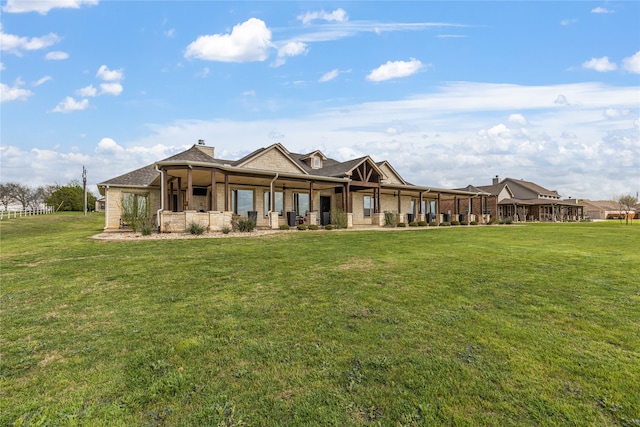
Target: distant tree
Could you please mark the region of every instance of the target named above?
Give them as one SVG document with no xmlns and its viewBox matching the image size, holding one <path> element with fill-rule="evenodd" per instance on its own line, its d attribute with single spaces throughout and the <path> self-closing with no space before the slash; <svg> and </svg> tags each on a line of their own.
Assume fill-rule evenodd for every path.
<svg viewBox="0 0 640 427">
<path fill-rule="evenodd" d="M 621 212 L 625 213 L 626 224 L 629 224 L 630 213 L 638 203 L 638 198 L 634 196 L 630 195 L 621 195 L 616 200 L 619 206 Z M 632 224 L 632 217 L 631 222 Z"/>
<path fill-rule="evenodd" d="M 14 193 L 15 195 L 15 189 L 18 184 L 12 182 L 4 184 L 0 182 L 0 203 L 4 206 L 4 210 L 8 212 L 8 207 L 11 203 L 15 201 Z"/>
<path fill-rule="evenodd" d="M 53 191 L 50 196 L 45 197 L 45 203 L 56 208 L 56 210 L 69 211 L 83 211 L 84 205 L 84 195 L 82 186 L 78 181 L 74 180 L 69 182 L 66 186 L 62 186 Z M 95 205 L 96 197 L 88 191 L 87 196 L 87 203 L 89 208 Z"/>
<path fill-rule="evenodd" d="M 16 183 L 13 189 L 13 199 L 18 202 L 22 204 L 23 210 L 26 210 L 30 205 L 32 201 L 34 196 L 35 190 L 27 185 Z"/>
</svg>

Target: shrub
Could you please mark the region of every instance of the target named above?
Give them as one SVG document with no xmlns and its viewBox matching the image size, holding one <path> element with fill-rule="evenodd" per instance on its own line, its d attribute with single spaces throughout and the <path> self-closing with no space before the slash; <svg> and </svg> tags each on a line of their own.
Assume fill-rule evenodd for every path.
<svg viewBox="0 0 640 427">
<path fill-rule="evenodd" d="M 454 220 L 450 222 L 451 227 L 452 226 L 456 226 L 460 225 L 460 222 L 456 220 Z"/>
<path fill-rule="evenodd" d="M 307 230 L 308 227 L 307 226 L 303 224 L 299 224 L 298 226 L 297 224 L 297 229 L 301 231 Z"/>
<path fill-rule="evenodd" d="M 513 220 L 510 218 L 508 218 L 503 222 L 508 225 L 511 224 L 512 224 Z"/>
<path fill-rule="evenodd" d="M 497 217 L 492 217 L 489 222 L 489 224 L 497 224 L 499 222 Z"/>
<path fill-rule="evenodd" d="M 466 221 L 460 221 L 460 225 L 468 225 L 468 222 Z"/>
<path fill-rule="evenodd" d="M 312 224 L 308 226 L 308 229 L 311 230 L 318 230 L 319 228 L 319 226 L 315 224 Z"/>
<path fill-rule="evenodd" d="M 393 212 L 386 212 L 384 213 L 385 223 L 385 227 L 391 227 L 393 228 L 398 226 L 399 220 L 399 216 L 397 213 Z"/>
<path fill-rule="evenodd" d="M 234 225 L 234 229 L 236 229 L 241 232 L 250 232 L 254 230 L 256 226 L 255 222 L 251 219 L 247 217 L 240 217 L 232 224 Z"/>
<path fill-rule="evenodd" d="M 418 226 L 418 222 L 414 221 L 413 221 L 409 223 L 409 226 L 412 227 L 416 227 Z"/>
<path fill-rule="evenodd" d="M 406 224 L 403 222 L 399 222 L 397 225 L 397 227 L 402 227 L 402 228 L 406 227 Z"/>
<path fill-rule="evenodd" d="M 471 220 L 470 225 L 478 225 L 478 222 L 476 221 L 472 221 Z"/>
<path fill-rule="evenodd" d="M 150 236 L 155 228 L 155 223 L 148 219 L 144 221 L 143 221 L 141 225 L 141 232 L 143 236 Z"/>
<path fill-rule="evenodd" d="M 448 226 L 450 226 L 452 225 L 448 222 L 442 222 L 438 225 L 442 227 Z"/>
<path fill-rule="evenodd" d="M 418 226 L 423 227 L 428 225 L 429 224 L 425 221 L 420 221 L 416 224 L 418 224 Z"/>
<path fill-rule="evenodd" d="M 438 226 L 438 223 L 435 221 L 431 221 L 429 224 L 429 226 L 433 227 Z"/>
<path fill-rule="evenodd" d="M 334 227 L 330 224 L 329 224 L 324 227 L 326 231 L 327 230 L 332 230 Z"/>
<path fill-rule="evenodd" d="M 232 230 L 231 227 L 227 226 L 223 226 L 221 230 L 223 234 L 229 234 L 231 231 Z"/>
<path fill-rule="evenodd" d="M 289 230 L 290 228 L 288 224 L 281 224 L 279 227 L 280 230 Z"/>
<path fill-rule="evenodd" d="M 190 234 L 195 235 L 199 235 L 203 234 L 206 230 L 205 226 L 196 222 L 192 222 L 187 225 L 187 230 Z"/>
<path fill-rule="evenodd" d="M 348 224 L 348 216 L 344 211 L 340 210 L 330 210 L 330 222 L 336 229 L 347 228 Z"/>
</svg>

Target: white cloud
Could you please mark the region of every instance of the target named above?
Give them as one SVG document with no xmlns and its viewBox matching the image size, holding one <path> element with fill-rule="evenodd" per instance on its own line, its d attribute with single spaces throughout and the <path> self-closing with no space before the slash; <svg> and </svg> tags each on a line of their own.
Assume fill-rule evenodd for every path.
<svg viewBox="0 0 640 427">
<path fill-rule="evenodd" d="M 591 13 L 596 14 L 607 14 L 614 13 L 614 11 L 603 7 L 597 7 L 593 9 L 592 8 Z"/>
<path fill-rule="evenodd" d="M 290 41 L 285 43 L 285 44 L 278 48 L 278 52 L 276 60 L 273 62 L 272 66 L 277 67 L 283 65 L 285 62 L 285 57 L 290 57 L 308 53 L 308 49 L 306 44 L 301 42 L 295 41 Z"/>
<path fill-rule="evenodd" d="M 6 68 L 3 62 L 0 62 L 0 71 L 5 70 Z"/>
<path fill-rule="evenodd" d="M 113 70 L 109 70 L 106 65 L 102 65 L 96 73 L 96 77 L 106 81 L 118 81 L 123 79 L 124 75 L 122 69 Z"/>
<path fill-rule="evenodd" d="M 619 108 L 612 107 L 605 109 L 602 116 L 608 119 L 617 119 L 626 117 L 630 115 L 631 114 L 631 110 L 627 108 Z"/>
<path fill-rule="evenodd" d="M 319 11 L 307 12 L 306 14 L 298 16 L 297 19 L 301 21 L 305 25 L 309 24 L 315 20 L 320 20 L 332 22 L 344 22 L 348 20 L 348 15 L 343 9 L 339 8 L 331 12 L 326 12 L 323 10 Z"/>
<path fill-rule="evenodd" d="M 623 69 L 631 73 L 640 74 L 640 50 L 630 57 L 624 58 L 622 62 Z"/>
<path fill-rule="evenodd" d="M 54 33 L 39 37 L 23 37 L 10 34 L 4 32 L 0 23 L 0 50 L 3 51 L 20 56 L 26 51 L 38 50 L 46 48 L 59 42 L 62 39 Z"/>
<path fill-rule="evenodd" d="M 52 80 L 52 77 L 50 76 L 45 76 L 33 83 L 32 82 L 32 86 L 36 87 L 41 85 L 48 81 Z"/>
<path fill-rule="evenodd" d="M 176 30 L 173 28 L 170 29 L 164 32 L 164 35 L 168 38 L 174 38 L 176 35 Z"/>
<path fill-rule="evenodd" d="M 49 52 L 45 55 L 45 59 L 50 60 L 64 60 L 69 58 L 69 54 L 65 52 L 61 51 L 51 51 L 53 52 Z"/>
<path fill-rule="evenodd" d="M 111 138 L 102 138 L 99 142 L 96 148 L 96 153 L 101 154 L 116 153 L 114 154 L 125 152 L 124 148 L 119 145 Z"/>
<path fill-rule="evenodd" d="M 583 63 L 582 67 L 586 69 L 592 69 L 599 72 L 604 72 L 613 71 L 617 69 L 617 64 L 610 62 L 608 57 L 606 56 L 600 58 L 593 58 L 590 60 Z"/>
<path fill-rule="evenodd" d="M 73 97 L 67 96 L 64 100 L 59 103 L 52 111 L 62 113 L 69 113 L 75 111 L 79 111 L 87 109 L 89 106 L 89 102 L 86 98 L 78 102 Z"/>
<path fill-rule="evenodd" d="M 2 83 L 0 83 L 0 103 L 9 101 L 18 100 L 25 100 L 34 93 L 29 90 L 23 89 L 16 85 L 12 87 Z"/>
<path fill-rule="evenodd" d="M 425 66 L 418 60 L 411 57 L 410 61 L 389 61 L 375 69 L 366 77 L 367 80 L 372 81 L 383 81 L 395 78 L 407 77 L 420 71 Z"/>
<path fill-rule="evenodd" d="M 76 94 L 82 97 L 95 97 L 97 94 L 97 89 L 92 85 L 90 85 L 77 90 L 76 89 Z"/>
<path fill-rule="evenodd" d="M 556 98 L 554 102 L 556 104 L 566 106 L 564 105 L 569 105 L 569 101 L 567 99 L 565 95 L 559 94 Z"/>
<path fill-rule="evenodd" d="M 245 90 L 247 91 L 242 92 L 242 96 L 255 96 L 256 94 L 257 93 L 253 90 Z"/>
<path fill-rule="evenodd" d="M 568 26 L 577 23 L 577 19 L 573 18 L 569 19 L 565 19 L 560 22 L 561 25 L 564 26 Z"/>
<path fill-rule="evenodd" d="M 271 40 L 271 32 L 262 20 L 255 18 L 251 18 L 243 23 L 234 26 L 230 34 L 217 34 L 200 36 L 193 42 L 187 46 L 184 56 L 186 58 L 193 58 L 212 61 L 229 62 L 244 62 L 263 61 L 267 59 L 269 53 L 269 49 L 273 47 Z"/>
<path fill-rule="evenodd" d="M 516 123 L 524 126 L 528 124 L 528 122 L 524 117 L 522 114 L 511 114 L 509 117 L 509 122 L 514 123 Z"/>
<path fill-rule="evenodd" d="M 44 15 L 54 8 L 79 8 L 83 5 L 97 5 L 99 0 L 7 0 L 6 5 L 1 9 L 5 12 L 10 13 L 17 13 L 36 12 Z"/>
<path fill-rule="evenodd" d="M 209 75 L 210 71 L 211 70 L 207 67 L 204 67 L 201 71 L 195 74 L 196 77 L 205 78 Z"/>
<path fill-rule="evenodd" d="M 121 94 L 123 90 L 123 86 L 120 83 L 114 82 L 110 83 L 104 83 L 100 84 L 101 92 L 100 90 L 100 95 L 106 94 L 111 95 L 117 96 Z"/>
<path fill-rule="evenodd" d="M 320 77 L 319 82 L 327 82 L 332 80 L 339 76 L 339 71 L 338 69 L 334 69 L 324 74 Z"/>
</svg>

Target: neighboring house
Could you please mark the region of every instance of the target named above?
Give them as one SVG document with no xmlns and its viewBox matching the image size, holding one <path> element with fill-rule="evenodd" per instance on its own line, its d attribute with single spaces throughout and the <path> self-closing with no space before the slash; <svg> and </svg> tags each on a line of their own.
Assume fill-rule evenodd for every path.
<svg viewBox="0 0 640 427">
<path fill-rule="evenodd" d="M 585 206 L 585 215 L 594 220 L 615 219 L 624 219 L 626 212 L 624 212 L 616 201 L 610 200 L 593 201 L 584 199 L 580 202 Z M 630 219 L 636 218 L 639 211 L 637 206 L 629 212 Z"/>
<path fill-rule="evenodd" d="M 300 222 L 325 225 L 329 223 L 332 209 L 346 212 L 349 226 L 384 226 L 386 212 L 396 212 L 401 222 L 428 220 L 442 221 L 441 203 L 454 199 L 467 198 L 469 203 L 480 195 L 475 191 L 439 189 L 407 183 L 387 161 L 375 162 L 368 156 L 343 162 L 328 158 L 320 151 L 303 154 L 290 152 L 279 143 L 257 150 L 239 160 L 226 160 L 215 158 L 214 149 L 200 141 L 189 149 L 163 160 L 98 184 L 99 192 L 105 199 L 105 230 L 116 230 L 122 226 L 122 206 L 124 201 L 135 199 L 149 210 L 161 232 L 184 231 L 190 223 L 196 222 L 216 231 L 231 226 L 233 219 L 239 216 L 253 216 L 258 227 L 278 229 L 281 224 L 295 225 Z"/>
<path fill-rule="evenodd" d="M 556 190 L 548 190 L 532 182 L 509 178 L 501 180 L 497 176 L 492 180 L 492 185 L 482 186 L 476 186 L 470 185 L 463 189 L 470 192 L 476 192 L 490 195 L 482 198 L 482 204 L 473 205 L 473 199 L 470 211 L 466 199 L 453 200 L 443 204 L 442 208 L 455 214 L 464 214 L 468 212 L 478 215 L 487 215 L 498 218 L 500 220 L 510 219 L 514 221 L 571 221 L 584 219 L 584 206 L 574 199 L 563 200 Z"/>
<path fill-rule="evenodd" d="M 104 212 L 105 210 L 105 206 L 106 200 L 103 196 L 102 198 L 97 199 L 95 203 L 95 211 L 98 212 Z"/>
</svg>

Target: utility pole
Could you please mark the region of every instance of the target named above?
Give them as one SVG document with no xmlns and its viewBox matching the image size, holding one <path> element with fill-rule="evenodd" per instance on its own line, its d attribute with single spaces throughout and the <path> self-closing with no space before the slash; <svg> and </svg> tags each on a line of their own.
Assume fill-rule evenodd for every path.
<svg viewBox="0 0 640 427">
<path fill-rule="evenodd" d="M 83 210 L 85 217 L 87 214 L 87 201 L 86 182 L 86 177 L 87 173 L 86 169 L 83 164 L 83 170 L 82 174 L 83 182 Z"/>
</svg>

